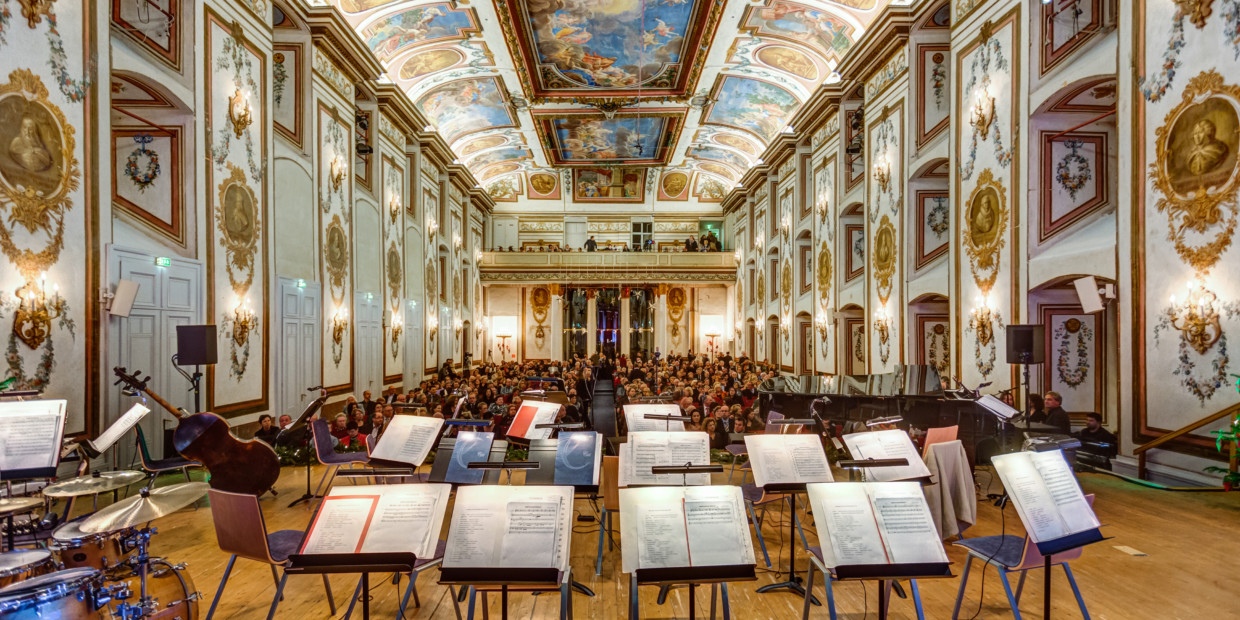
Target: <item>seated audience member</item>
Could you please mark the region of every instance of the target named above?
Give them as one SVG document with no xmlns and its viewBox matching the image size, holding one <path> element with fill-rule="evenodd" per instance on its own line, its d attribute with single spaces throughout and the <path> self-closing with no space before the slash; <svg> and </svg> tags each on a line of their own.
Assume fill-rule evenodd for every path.
<svg viewBox="0 0 1240 620">
<path fill-rule="evenodd" d="M 347 427 L 349 423 L 348 417 L 344 413 L 340 413 L 335 416 L 330 432 L 332 436 L 341 441 L 343 438 L 348 436 L 348 431 Z"/>
<path fill-rule="evenodd" d="M 722 430 L 717 419 L 709 418 L 704 421 L 703 431 L 707 433 L 710 438 L 710 449 L 724 449 L 729 444 L 730 440 L 727 432 Z"/>
<path fill-rule="evenodd" d="M 347 449 L 366 448 L 366 436 L 359 433 L 359 429 L 357 424 L 353 422 L 348 422 L 346 426 L 346 436 L 340 439 L 340 445 Z"/>
<path fill-rule="evenodd" d="M 1060 394 L 1053 391 L 1048 391 L 1044 397 L 1044 401 L 1047 408 L 1044 424 L 1056 427 L 1060 433 L 1066 435 L 1070 433 L 1070 419 L 1067 413 L 1062 407 L 1062 398 Z"/>
<path fill-rule="evenodd" d="M 1087 453 L 1099 457 L 1098 466 L 1111 470 L 1110 460 L 1118 454 L 1118 440 L 1114 434 L 1102 427 L 1102 416 L 1095 412 L 1088 412 L 1086 416 L 1086 426 L 1073 434 L 1082 444 L 1078 451 L 1082 453 Z"/>
<path fill-rule="evenodd" d="M 262 414 L 259 419 L 260 429 L 255 433 L 254 438 L 262 441 L 270 445 L 274 446 L 276 437 L 280 434 L 280 429 L 275 427 L 272 416 L 268 414 Z"/>
<path fill-rule="evenodd" d="M 694 409 L 690 414 L 691 421 L 685 423 L 685 431 L 703 431 L 702 417 L 701 412 Z"/>
<path fill-rule="evenodd" d="M 293 420 L 291 416 L 287 414 L 284 414 L 279 417 L 279 430 L 286 430 L 292 426 Z"/>
</svg>

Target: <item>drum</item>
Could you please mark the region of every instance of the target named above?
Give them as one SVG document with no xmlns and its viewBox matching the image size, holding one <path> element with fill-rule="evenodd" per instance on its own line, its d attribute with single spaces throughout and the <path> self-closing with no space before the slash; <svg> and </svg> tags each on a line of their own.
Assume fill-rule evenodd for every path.
<svg viewBox="0 0 1240 620">
<path fill-rule="evenodd" d="M 113 569 L 125 561 L 129 554 L 124 545 L 124 540 L 132 531 L 127 529 L 95 534 L 83 532 L 80 528 L 82 520 L 76 520 L 65 524 L 55 530 L 49 543 L 49 548 L 55 552 L 61 563 L 65 568 L 85 567 L 98 569 L 105 572 Z"/>
<path fill-rule="evenodd" d="M 0 588 L 37 576 L 49 573 L 56 569 L 50 552 L 44 549 L 31 549 L 10 551 L 0 554 Z"/>
<path fill-rule="evenodd" d="M 182 567 L 174 566 L 162 559 L 152 557 L 147 582 L 148 594 L 155 602 L 153 615 L 143 617 L 150 620 L 196 620 L 198 616 L 198 601 L 200 597 L 187 570 Z M 126 600 L 112 600 L 103 611 L 103 616 L 108 618 L 121 616 L 116 611 L 120 605 L 137 605 L 141 590 L 141 581 L 135 572 L 126 572 L 121 578 L 108 578 L 108 588 L 122 583 L 126 584 L 131 594 Z"/>
<path fill-rule="evenodd" d="M 96 590 L 100 585 L 101 580 L 99 571 L 87 568 L 73 568 L 50 573 L 25 580 L 0 589 L 0 616 L 8 620 L 43 620 L 50 618 L 65 620 L 83 620 L 100 618 L 94 604 Z"/>
</svg>

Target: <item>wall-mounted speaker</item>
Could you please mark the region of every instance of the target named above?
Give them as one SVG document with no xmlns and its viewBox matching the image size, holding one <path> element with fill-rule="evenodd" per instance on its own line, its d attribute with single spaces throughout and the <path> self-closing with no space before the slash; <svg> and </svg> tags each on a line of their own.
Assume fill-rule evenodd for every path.
<svg viewBox="0 0 1240 620">
<path fill-rule="evenodd" d="M 1007 325 L 1006 330 L 1006 336 L 1007 364 L 1042 364 L 1045 360 L 1045 349 L 1044 326 L 1037 323 L 1037 325 Z"/>
<path fill-rule="evenodd" d="M 1099 292 L 1099 288 L 1096 280 L 1092 275 L 1077 279 L 1073 282 L 1078 296 L 1079 302 L 1085 313 L 1091 313 L 1101 312 L 1104 308 L 1104 302 L 1102 297 Z"/>
<path fill-rule="evenodd" d="M 218 359 L 216 325 L 178 325 L 177 330 L 177 364 L 183 366 L 216 364 Z"/>
<path fill-rule="evenodd" d="M 124 318 L 130 315 L 139 287 L 137 282 L 121 279 L 117 284 L 109 308 L 110 315 Z"/>
</svg>

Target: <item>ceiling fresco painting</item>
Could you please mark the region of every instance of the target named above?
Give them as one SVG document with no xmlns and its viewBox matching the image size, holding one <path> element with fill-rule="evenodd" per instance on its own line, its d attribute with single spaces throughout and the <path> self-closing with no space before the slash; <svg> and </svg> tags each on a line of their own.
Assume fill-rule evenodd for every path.
<svg viewBox="0 0 1240 620">
<path fill-rule="evenodd" d="M 496 196 L 559 197 L 558 185 L 543 182 L 545 193 L 524 178 L 560 179 L 558 168 L 573 168 L 573 174 L 564 178 L 564 198 L 579 202 L 640 202 L 646 198 L 646 179 L 674 178 L 672 171 L 681 171 L 693 189 L 676 195 L 715 202 L 749 170 L 813 91 L 832 77 L 834 69 L 889 0 L 767 0 L 763 4 L 708 0 L 497 0 L 487 3 L 404 0 L 332 0 L 384 66 L 389 79 L 407 93 L 467 168 Z M 673 196 L 661 187 L 649 199 L 669 199 Z"/>
</svg>

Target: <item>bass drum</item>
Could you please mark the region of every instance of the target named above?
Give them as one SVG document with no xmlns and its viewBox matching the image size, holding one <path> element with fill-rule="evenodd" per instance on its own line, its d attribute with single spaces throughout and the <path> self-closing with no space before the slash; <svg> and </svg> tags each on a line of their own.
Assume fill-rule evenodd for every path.
<svg viewBox="0 0 1240 620">
<path fill-rule="evenodd" d="M 143 616 L 144 620 L 198 620 L 198 601 L 200 597 L 186 569 L 180 566 L 174 566 L 163 559 L 153 558 L 150 563 L 150 570 L 147 581 L 147 593 L 155 602 L 153 615 Z M 106 581 L 109 588 L 124 583 L 132 595 L 124 600 L 113 600 L 104 607 L 102 615 L 106 618 L 122 617 L 118 610 L 121 605 L 137 605 L 141 590 L 141 583 L 137 573 L 128 573 L 117 578 L 110 578 Z"/>
<path fill-rule="evenodd" d="M 44 549 L 30 549 L 26 550 L 17 550 L 0 553 L 0 589 L 33 577 L 46 574 L 56 570 L 51 553 Z"/>
<path fill-rule="evenodd" d="M 72 568 L 34 577 L 8 586 L 0 590 L 0 616 L 6 620 L 45 620 L 49 618 L 64 620 L 92 620 L 101 618 L 95 606 L 96 593 L 102 582 L 99 571 L 88 568 Z"/>
</svg>

